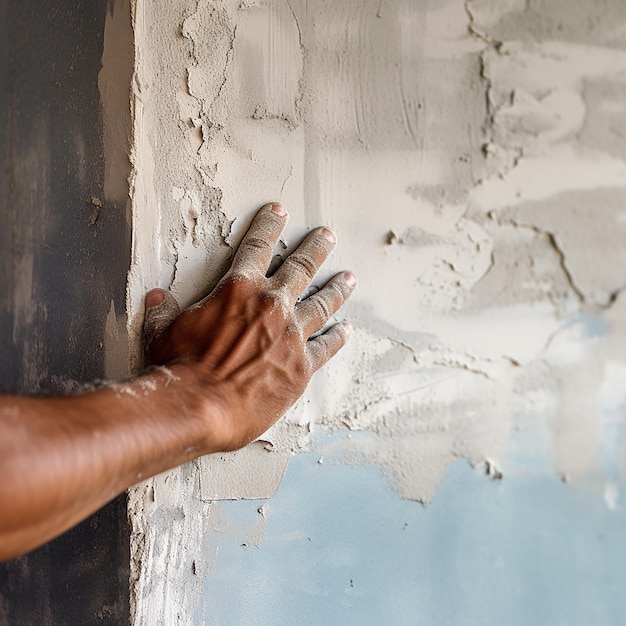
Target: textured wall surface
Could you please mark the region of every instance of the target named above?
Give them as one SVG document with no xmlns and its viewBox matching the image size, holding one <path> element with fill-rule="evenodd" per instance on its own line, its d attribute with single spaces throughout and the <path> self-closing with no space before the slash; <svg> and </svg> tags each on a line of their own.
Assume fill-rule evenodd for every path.
<svg viewBox="0 0 626 626">
<path fill-rule="evenodd" d="M 303 399 L 258 443 L 234 455 L 205 458 L 139 485 L 131 495 L 134 606 L 136 623 L 231 623 L 233 607 L 256 607 L 258 623 L 311 622 L 320 606 L 352 606 L 357 624 L 369 616 L 364 598 L 379 597 L 379 606 L 389 606 L 404 577 L 415 596 L 400 604 L 393 623 L 410 623 L 418 610 L 433 623 L 501 621 L 515 608 L 522 624 L 532 619 L 611 623 L 626 576 L 613 557 L 624 544 L 624 448 L 623 430 L 626 387 L 626 61 L 626 9 L 620 0 L 602 1 L 318 0 L 179 0 L 165 4 L 138 0 L 133 5 L 136 61 L 132 100 L 134 142 L 132 148 L 133 260 L 128 289 L 129 327 L 138 367 L 143 294 L 151 287 L 171 288 L 184 305 L 203 294 L 218 277 L 256 207 L 278 198 L 292 215 L 278 255 L 285 256 L 309 228 L 325 223 L 339 232 L 339 245 L 317 283 L 345 267 L 359 275 L 358 292 L 342 312 L 356 327 L 347 349 L 314 379 Z M 400 541 L 401 523 L 373 536 L 366 523 L 345 558 L 344 587 L 338 584 L 324 551 L 337 544 L 327 524 L 318 527 L 316 549 L 307 552 L 307 524 L 329 509 L 346 526 L 363 517 L 358 503 L 381 488 L 388 494 L 371 505 L 411 519 L 409 539 Z M 397 563 L 413 552 L 416 556 L 397 569 L 391 557 L 379 565 L 364 558 L 370 542 L 386 542 Z M 351 507 L 343 465 L 365 467 Z M 323 477 L 301 470 L 312 457 L 327 468 Z M 353 571 L 369 573 L 371 587 L 357 590 Z M 296 492 L 300 476 L 307 501 L 282 495 Z M 253 614 L 241 608 L 239 623 L 255 623 Z M 487 510 L 498 525 L 481 524 Z M 459 599 L 444 615 L 449 595 Z M 545 507 L 545 528 L 535 513 Z M 273 499 L 286 470 L 288 481 Z M 291 606 L 281 622 L 276 611 Z M 328 490 L 313 487 L 327 479 Z"/>
</svg>

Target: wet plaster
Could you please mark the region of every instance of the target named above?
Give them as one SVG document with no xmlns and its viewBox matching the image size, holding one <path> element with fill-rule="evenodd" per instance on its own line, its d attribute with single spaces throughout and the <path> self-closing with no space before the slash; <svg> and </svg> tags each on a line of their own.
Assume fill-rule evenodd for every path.
<svg viewBox="0 0 626 626">
<path fill-rule="evenodd" d="M 134 616 L 137 623 L 187 623 L 205 601 L 202 582 L 214 567 L 215 554 L 198 551 L 199 539 L 221 532 L 219 499 L 270 498 L 278 489 L 289 457 L 305 451 L 349 463 L 380 466 L 401 498 L 429 503 L 452 460 L 461 458 L 498 476 L 519 417 L 532 411 L 545 423 L 548 454 L 555 475 L 574 482 L 595 471 L 610 491 L 617 478 L 604 476 L 606 416 L 598 407 L 608 399 L 622 417 L 626 384 L 625 294 L 626 156 L 619 138 L 624 119 L 625 53 L 619 41 L 626 25 L 621 3 L 549 2 L 416 2 L 409 0 L 350 2 L 182 0 L 158 6 L 139 0 L 132 3 L 135 53 L 132 99 L 131 192 L 134 248 L 127 301 L 134 368 L 140 367 L 142 298 L 149 287 L 171 288 L 183 305 L 203 294 L 220 275 L 256 208 L 268 200 L 281 200 L 291 212 L 280 255 L 285 256 L 308 230 L 324 222 L 339 234 L 338 248 L 315 284 L 346 267 L 359 275 L 359 289 L 340 316 L 348 317 L 357 329 L 342 354 L 315 376 L 303 398 L 260 443 L 233 456 L 206 457 L 137 486 L 132 492 Z M 263 519 L 250 524 L 257 544 L 262 536 Z M 319 434 L 355 434 L 321 444 Z M 612 452 L 623 468 L 625 449 Z"/>
</svg>

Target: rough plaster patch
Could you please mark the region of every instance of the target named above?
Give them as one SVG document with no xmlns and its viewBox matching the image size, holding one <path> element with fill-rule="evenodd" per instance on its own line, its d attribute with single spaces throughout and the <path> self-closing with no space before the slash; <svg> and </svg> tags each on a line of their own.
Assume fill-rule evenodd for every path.
<svg viewBox="0 0 626 626">
<path fill-rule="evenodd" d="M 289 454 L 271 451 L 271 446 L 266 442 L 258 441 L 251 444 L 246 451 L 238 451 L 231 453 L 204 457 L 199 461 L 201 470 L 200 481 L 200 492 L 202 499 L 207 501 L 270 498 L 276 493 L 289 459 Z"/>
<path fill-rule="evenodd" d="M 306 230 L 323 222 L 339 232 L 338 248 L 316 285 L 338 269 L 351 268 L 360 277 L 358 293 L 342 313 L 358 326 L 346 350 L 315 377 L 305 395 L 279 424 L 265 435 L 274 452 L 255 446 L 232 457 L 205 459 L 156 478 L 134 491 L 131 498 L 136 609 L 138 623 L 185 619 L 201 601 L 197 578 L 207 575 L 216 554 L 199 555 L 191 537 L 212 536 L 225 528 L 216 505 L 201 501 L 207 497 L 261 497 L 277 487 L 288 455 L 311 447 L 316 432 L 349 431 L 353 436 L 319 450 L 326 458 L 380 464 L 402 496 L 428 502 L 451 459 L 461 455 L 477 465 L 498 468 L 517 414 L 538 414 L 547 424 L 556 471 L 573 479 L 595 468 L 606 449 L 606 415 L 598 406 L 622 402 L 624 362 L 623 227 L 626 215 L 622 202 L 626 161 L 610 130 L 621 125 L 619 95 L 626 83 L 626 53 L 607 44 L 620 24 L 604 25 L 604 38 L 570 22 L 564 4 L 556 12 L 545 3 L 534 3 L 550 15 L 535 41 L 529 41 L 527 2 L 444 2 L 433 8 L 410 1 L 345 3 L 182 1 L 154 7 L 144 3 L 134 14 L 137 56 L 133 96 L 135 138 L 133 148 L 134 264 L 129 283 L 129 325 L 138 338 L 142 297 L 148 287 L 172 285 L 183 304 L 192 300 L 218 276 L 255 208 L 267 200 L 282 199 L 292 216 L 284 238 L 288 251 Z M 602 330 L 599 338 L 581 330 L 585 312 Z M 561 42 L 553 17 L 560 14 L 570 30 Z M 262 528 L 254 522 L 251 543 L 259 542 Z"/>
<path fill-rule="evenodd" d="M 541 231 L 550 233 L 563 256 L 563 263 L 576 289 L 587 302 L 605 307 L 612 303 L 618 292 L 626 288 L 626 231 L 626 219 L 624 211 L 626 204 L 626 188 L 602 189 L 585 192 L 571 192 L 560 194 L 549 202 L 525 203 L 513 212 L 519 223 L 533 226 Z M 602 242 L 602 251 L 595 245 L 595 241 Z"/>
</svg>

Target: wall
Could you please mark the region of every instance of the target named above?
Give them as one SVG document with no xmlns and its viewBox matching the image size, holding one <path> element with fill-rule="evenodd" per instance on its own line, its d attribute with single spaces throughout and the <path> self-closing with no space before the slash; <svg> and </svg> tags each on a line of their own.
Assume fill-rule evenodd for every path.
<svg viewBox="0 0 626 626">
<path fill-rule="evenodd" d="M 284 257 L 309 228 L 326 223 L 339 233 L 338 249 L 316 283 L 347 267 L 359 276 L 358 292 L 342 313 L 357 327 L 347 349 L 314 379 L 304 397 L 260 442 L 235 455 L 207 457 L 139 485 L 131 492 L 133 607 L 136 623 L 380 623 L 414 623 L 418 614 L 425 623 L 615 623 L 623 620 L 624 551 L 624 397 L 626 393 L 626 149 L 622 135 L 626 89 L 625 9 L 620 1 L 370 0 L 361 1 L 183 0 L 159 4 L 138 0 L 133 5 L 135 49 L 132 165 L 133 241 L 128 303 L 134 367 L 139 367 L 142 297 L 150 287 L 171 288 L 184 305 L 206 291 L 221 273 L 255 209 L 267 200 L 282 199 L 292 215 L 279 254 Z"/>
<path fill-rule="evenodd" d="M 32 395 L 65 394 L 103 377 L 126 374 L 125 281 L 130 259 L 130 225 L 126 217 L 128 162 L 121 179 L 122 193 L 110 193 L 112 177 L 105 167 L 105 146 L 98 76 L 101 69 L 106 15 L 113 13 L 113 4 L 103 1 L 0 0 L 0 356 L 0 392 Z M 128 569 L 129 531 L 126 516 L 126 497 L 120 497 L 76 528 L 38 550 L 0 566 L 0 624 L 48 624 L 129 623 Z M 128 111 L 131 56 L 115 68 Z M 126 21 L 130 36 L 130 14 L 127 6 Z M 128 112 L 119 119 L 128 125 Z"/>
</svg>

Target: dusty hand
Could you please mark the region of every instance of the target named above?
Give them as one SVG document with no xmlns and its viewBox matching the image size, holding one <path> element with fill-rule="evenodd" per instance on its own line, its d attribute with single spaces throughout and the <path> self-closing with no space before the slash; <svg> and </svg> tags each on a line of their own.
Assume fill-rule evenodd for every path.
<svg viewBox="0 0 626 626">
<path fill-rule="evenodd" d="M 337 274 L 321 290 L 302 301 L 298 300 L 334 247 L 335 235 L 325 227 L 314 230 L 270 278 L 266 276 L 274 248 L 287 221 L 287 213 L 280 204 L 269 204 L 259 211 L 238 249 L 230 269 L 212 292 L 204 299 L 180 313 L 177 303 L 170 293 L 159 290 L 150 291 L 146 298 L 145 330 L 147 353 L 151 363 L 159 365 L 176 363 L 192 371 L 190 395 L 210 398 L 212 409 L 207 418 L 207 449 L 233 450 L 245 445 L 267 430 L 302 394 L 313 373 L 324 364 L 344 345 L 350 330 L 350 325 L 337 324 L 315 338 L 310 337 L 322 328 L 350 295 L 356 283 L 354 275 L 348 272 Z"/>
</svg>

